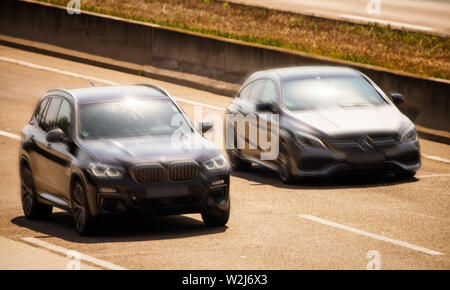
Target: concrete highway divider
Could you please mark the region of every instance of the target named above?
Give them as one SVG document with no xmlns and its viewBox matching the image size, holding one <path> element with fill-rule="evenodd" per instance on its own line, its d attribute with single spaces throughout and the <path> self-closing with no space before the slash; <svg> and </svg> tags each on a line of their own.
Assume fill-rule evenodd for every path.
<svg viewBox="0 0 450 290">
<path fill-rule="evenodd" d="M 274 67 L 311 64 L 349 66 L 361 71 L 370 77 L 386 92 L 400 92 L 405 96 L 406 102 L 401 109 L 417 124 L 448 136 L 450 129 L 450 81 L 431 78 L 426 78 L 366 65 L 309 55 L 309 54 L 202 35 L 170 28 L 87 12 L 69 15 L 63 7 L 29 1 L 2 0 L 0 4 L 0 44 L 5 44 L 70 58 L 75 60 L 145 75 L 231 96 L 235 93 L 245 76 L 256 70 Z"/>
</svg>

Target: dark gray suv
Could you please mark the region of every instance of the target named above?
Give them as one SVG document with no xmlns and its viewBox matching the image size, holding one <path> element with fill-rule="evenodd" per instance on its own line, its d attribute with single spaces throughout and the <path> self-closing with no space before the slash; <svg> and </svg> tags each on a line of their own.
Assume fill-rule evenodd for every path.
<svg viewBox="0 0 450 290">
<path fill-rule="evenodd" d="M 205 224 L 213 226 L 222 226 L 226 224 L 230 215 L 229 173 L 228 163 L 217 148 L 194 128 L 182 110 L 166 91 L 156 86 L 149 85 L 94 87 L 69 90 L 51 90 L 42 97 L 29 123 L 23 129 L 19 159 L 20 165 L 22 206 L 26 217 L 31 219 L 44 218 L 51 215 L 53 205 L 73 213 L 75 226 L 80 235 L 93 233 L 95 222 L 102 215 L 134 211 L 158 215 L 165 215 L 189 213 L 201 213 Z M 211 123 L 201 122 L 202 132 L 211 129 Z M 197 145 L 191 147 L 190 141 Z"/>
</svg>

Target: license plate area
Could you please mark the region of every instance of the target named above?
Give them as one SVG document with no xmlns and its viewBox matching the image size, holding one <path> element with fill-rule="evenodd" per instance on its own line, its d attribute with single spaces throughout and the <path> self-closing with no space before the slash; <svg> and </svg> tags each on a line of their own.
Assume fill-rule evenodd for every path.
<svg viewBox="0 0 450 290">
<path fill-rule="evenodd" d="M 189 190 L 188 186 L 180 185 L 174 185 L 166 186 L 168 185 L 164 186 L 153 186 L 150 188 L 145 190 L 145 197 L 148 198 L 161 198 L 178 197 L 185 196 L 189 195 Z"/>
<path fill-rule="evenodd" d="M 367 152 L 363 153 L 348 153 L 346 157 L 347 162 L 350 164 L 354 165 L 371 164 L 380 164 L 384 162 L 385 160 L 385 156 L 384 152 Z"/>
</svg>

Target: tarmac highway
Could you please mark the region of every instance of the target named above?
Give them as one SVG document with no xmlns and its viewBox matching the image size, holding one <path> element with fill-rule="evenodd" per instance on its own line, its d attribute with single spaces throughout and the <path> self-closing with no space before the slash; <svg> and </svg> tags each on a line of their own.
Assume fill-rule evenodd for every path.
<svg viewBox="0 0 450 290">
<path fill-rule="evenodd" d="M 322 0 L 320 1 L 312 0 L 230 0 L 232 2 L 264 7 L 281 10 L 291 11 L 309 15 L 314 15 L 329 18 L 348 20 L 348 21 L 365 23 L 376 22 L 383 25 L 389 25 L 399 28 L 403 27 L 408 29 L 446 35 L 450 35 L 450 1 L 446 0 L 393 0 L 389 1 L 383 0 Z"/>
<path fill-rule="evenodd" d="M 176 98 L 191 117 L 195 106 L 203 105 L 203 114 L 224 114 L 223 110 L 231 99 L 226 97 L 182 86 L 21 50 L 0 45 L 0 268 L 65 268 L 63 260 L 69 251 L 78 251 L 86 268 L 117 269 L 365 269 L 376 257 L 377 267 L 384 269 L 450 269 L 450 146 L 421 139 L 422 167 L 415 179 L 399 180 L 391 176 L 339 178 L 303 181 L 289 186 L 282 183 L 275 173 L 258 167 L 249 172 L 231 174 L 231 216 L 227 227 L 205 228 L 198 214 L 166 217 L 127 217 L 123 219 L 110 219 L 105 222 L 99 235 L 94 237 L 80 237 L 73 228 L 71 216 L 56 209 L 51 219 L 46 221 L 30 221 L 25 218 L 21 208 L 18 163 L 19 136 L 22 128 L 29 119 L 40 95 L 52 88 L 68 88 L 86 86 L 92 81 L 98 86 L 119 83 L 123 84 L 152 83 L 162 86 Z"/>
</svg>

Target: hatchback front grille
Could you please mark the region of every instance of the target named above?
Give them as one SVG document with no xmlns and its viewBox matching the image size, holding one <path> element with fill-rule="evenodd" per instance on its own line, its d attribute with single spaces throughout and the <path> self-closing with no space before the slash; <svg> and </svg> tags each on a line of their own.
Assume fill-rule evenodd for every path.
<svg viewBox="0 0 450 290">
<path fill-rule="evenodd" d="M 341 152 L 351 153 L 354 152 L 362 152 L 382 150 L 397 145 L 398 141 L 397 136 L 392 134 L 390 135 L 372 134 L 374 135 L 360 135 L 340 137 L 330 138 L 329 142 L 334 149 Z"/>
<path fill-rule="evenodd" d="M 131 175 L 134 181 L 140 184 L 149 184 L 162 183 L 168 181 L 173 183 L 177 183 L 189 181 L 194 179 L 198 174 L 199 170 L 199 166 L 196 162 L 192 161 L 178 161 L 170 163 L 166 168 L 161 163 L 144 164 L 140 164 L 132 167 L 131 171 Z"/>
<path fill-rule="evenodd" d="M 168 176 L 170 181 L 173 182 L 182 182 L 191 180 L 197 176 L 199 169 L 199 168 L 198 164 L 192 161 L 184 161 L 180 162 L 175 162 L 169 165 L 168 170 Z"/>
</svg>

